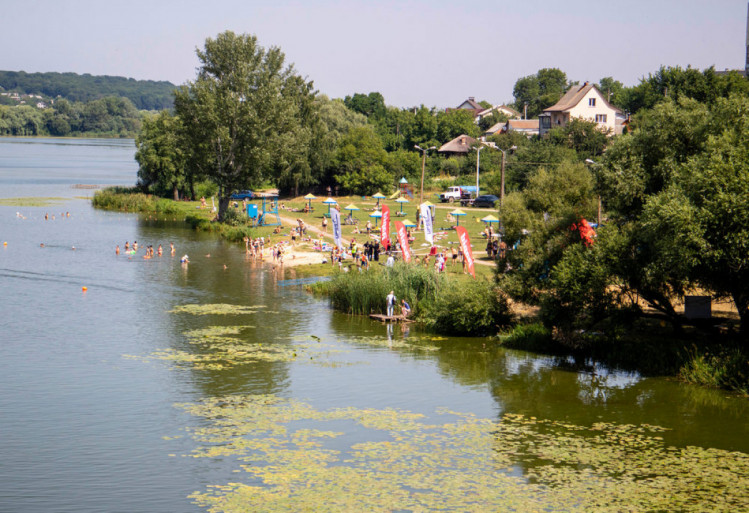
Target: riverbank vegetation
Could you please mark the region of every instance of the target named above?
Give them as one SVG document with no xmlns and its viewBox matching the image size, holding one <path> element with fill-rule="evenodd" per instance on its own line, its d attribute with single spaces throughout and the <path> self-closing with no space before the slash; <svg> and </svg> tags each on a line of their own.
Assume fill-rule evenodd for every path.
<svg viewBox="0 0 749 513">
<path fill-rule="evenodd" d="M 432 269 L 398 262 L 392 269 L 375 267 L 365 272 L 335 272 L 330 281 L 319 282 L 310 286 L 311 291 L 329 296 L 332 307 L 340 311 L 362 315 L 386 313 L 386 297 L 390 291 L 394 292 L 398 300 L 394 313 L 400 315 L 400 301 L 405 300 L 412 309 L 412 318 L 428 329 L 440 334 L 471 336 L 487 336 L 496 334 L 499 330 L 510 325 L 513 319 L 507 299 L 504 295 L 491 281 L 485 280 L 472 281 L 436 272 Z"/>
<path fill-rule="evenodd" d="M 15 106 L 0 105 L 0 136 L 53 136 L 76 137 L 134 137 L 140 131 L 143 112 L 138 110 L 128 98 L 114 97 L 107 97 L 87 102 L 73 102 L 60 98 L 52 104 L 41 108 L 31 104 Z"/>
<path fill-rule="evenodd" d="M 502 187 L 500 164 L 504 161 L 507 195 L 498 213 L 507 250 L 496 267 L 496 286 L 516 304 L 531 307 L 559 349 L 614 354 L 614 345 L 633 340 L 633 355 L 642 354 L 648 344 L 647 327 L 663 321 L 674 338 L 688 344 L 693 332 L 710 339 L 684 368 L 684 376 L 704 376 L 709 365 L 713 374 L 742 372 L 749 363 L 749 244 L 749 136 L 749 85 L 735 74 L 718 75 L 712 70 L 664 68 L 629 89 L 609 77 L 600 81 L 614 103 L 632 111 L 622 136 L 603 133 L 593 121 L 575 120 L 541 138 L 510 132 L 489 137 L 500 151 L 483 151 L 479 171 L 485 191 L 498 193 Z M 380 93 L 355 94 L 340 101 L 317 96 L 312 83 L 298 76 L 278 48 L 262 49 L 255 37 L 224 32 L 197 51 L 202 66 L 195 81 L 178 90 L 174 111 L 149 118 L 137 141 L 140 187 L 170 197 L 194 196 L 191 184 L 208 180 L 218 188 L 218 220 L 230 220 L 229 195 L 236 190 L 270 185 L 295 195 L 319 185 L 328 194 L 341 191 L 363 195 L 396 190 L 399 175 L 414 183 L 421 174 L 421 155 L 412 148 L 437 146 L 460 134 L 480 135 L 472 115 L 464 110 L 397 109 L 386 106 Z M 547 69 L 518 81 L 514 95 L 535 110 L 555 101 L 573 84 L 561 70 Z M 473 151 L 466 157 L 427 156 L 425 163 L 427 184 L 473 183 L 477 174 Z M 732 310 L 702 321 L 686 318 L 683 304 L 689 294 L 731 301 Z M 348 298 L 348 308 L 367 310 L 382 300 Z M 355 277 L 344 277 L 350 294 L 369 295 Z M 734 345 L 743 356 L 731 357 L 723 349 Z M 600 216 L 602 223 L 594 232 L 589 223 Z M 458 305 L 447 293 L 442 297 L 445 305 Z M 716 378 L 723 386 L 736 380 Z M 372 285 L 372 297 L 382 293 Z M 414 199 L 412 187 L 404 194 Z"/>
</svg>

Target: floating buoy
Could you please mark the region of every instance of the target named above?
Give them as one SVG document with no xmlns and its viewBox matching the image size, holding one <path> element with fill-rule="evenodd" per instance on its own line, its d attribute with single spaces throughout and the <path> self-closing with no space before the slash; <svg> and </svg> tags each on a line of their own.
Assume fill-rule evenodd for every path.
<svg viewBox="0 0 749 513">
<path fill-rule="evenodd" d="M 3 245 L 6 246 L 7 246 L 7 242 L 3 242 Z"/>
<path fill-rule="evenodd" d="M 82 286 L 82 291 L 85 292 L 87 291 L 87 287 L 86 286 Z"/>
</svg>

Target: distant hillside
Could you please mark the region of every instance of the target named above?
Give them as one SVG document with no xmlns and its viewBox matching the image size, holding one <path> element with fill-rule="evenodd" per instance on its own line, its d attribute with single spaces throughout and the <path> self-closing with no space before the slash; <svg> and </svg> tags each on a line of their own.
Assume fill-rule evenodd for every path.
<svg viewBox="0 0 749 513">
<path fill-rule="evenodd" d="M 50 72 L 40 73 L 32 73 L 8 71 L 0 71 L 0 86 L 6 91 L 39 95 L 55 99 L 58 95 L 71 101 L 85 102 L 109 96 L 125 97 L 131 100 L 138 109 L 149 110 L 159 110 L 171 108 L 173 104 L 173 92 L 176 86 L 168 81 L 158 81 L 137 80 L 123 77 L 111 76 L 93 76 L 89 74 L 63 73 Z"/>
</svg>

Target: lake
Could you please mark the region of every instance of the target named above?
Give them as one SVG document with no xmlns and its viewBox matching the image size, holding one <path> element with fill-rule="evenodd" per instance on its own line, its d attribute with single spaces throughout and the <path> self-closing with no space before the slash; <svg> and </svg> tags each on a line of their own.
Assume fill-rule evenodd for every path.
<svg viewBox="0 0 749 513">
<path fill-rule="evenodd" d="M 327 511 L 544 511 L 745 510 L 749 508 L 749 400 L 726 393 L 608 368 L 598 363 L 501 349 L 492 340 L 438 337 L 406 326 L 390 326 L 333 312 L 326 301 L 309 295 L 273 267 L 246 260 L 243 248 L 186 228 L 179 220 L 100 211 L 90 207 L 91 185 L 133 185 L 137 171 L 132 140 L 38 139 L 0 138 L 0 245 L 0 355 L 0 511 L 4 512 Z M 165 246 L 165 256 L 151 259 L 114 253 L 126 241 Z M 190 254 L 190 265 L 179 265 L 180 255 Z"/>
</svg>

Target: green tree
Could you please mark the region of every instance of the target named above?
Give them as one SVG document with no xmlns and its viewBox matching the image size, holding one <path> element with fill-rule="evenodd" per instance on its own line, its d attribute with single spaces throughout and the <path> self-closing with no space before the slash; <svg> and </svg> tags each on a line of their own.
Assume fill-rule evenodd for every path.
<svg viewBox="0 0 749 513">
<path fill-rule="evenodd" d="M 256 187 L 271 175 L 271 170 L 278 169 L 277 162 L 290 162 L 308 140 L 301 132 L 298 94 L 300 89 L 292 66 L 285 66 L 285 56 L 278 47 L 266 49 L 260 46 L 255 35 L 238 35 L 228 31 L 218 35 L 216 39 L 207 39 L 204 50 L 198 50 L 197 55 L 201 64 L 196 80 L 178 90 L 175 97 L 175 112 L 183 120 L 188 145 L 187 157 L 195 167 L 219 186 L 219 219 L 223 219 L 228 207 L 230 194 L 235 190 Z"/>
<path fill-rule="evenodd" d="M 592 174 L 584 164 L 566 161 L 556 167 L 541 167 L 531 174 L 526 188 L 521 192 L 515 192 L 508 195 L 500 211 L 505 233 L 505 241 L 510 245 L 518 244 L 517 249 L 507 253 L 506 260 L 497 266 L 500 286 L 516 299 L 538 305 L 549 291 L 551 271 L 562 258 L 566 248 L 583 243 L 578 231 L 570 229 L 583 218 L 590 218 L 594 213 L 596 204 Z M 509 266 L 510 272 L 504 272 Z"/>
<path fill-rule="evenodd" d="M 590 121 L 578 118 L 572 118 L 568 124 L 560 128 L 553 128 L 549 133 L 549 141 L 553 144 L 564 146 L 574 150 L 581 159 L 590 158 L 594 158 L 602 155 L 605 148 L 609 141 L 609 135 L 610 131 L 601 129 L 595 121 Z"/>
<path fill-rule="evenodd" d="M 624 99 L 625 90 L 624 86 L 621 82 L 616 80 L 611 77 L 603 77 L 596 86 L 612 105 L 621 108 L 624 106 L 625 97 Z"/>
<path fill-rule="evenodd" d="M 388 156 L 382 146 L 382 142 L 371 126 L 353 128 L 340 142 L 337 155 L 337 169 L 336 180 L 346 190 L 352 193 L 367 195 L 373 194 L 379 190 L 388 191 L 392 189 L 394 181 L 394 177 L 388 169 Z"/>
<path fill-rule="evenodd" d="M 386 114 L 386 108 L 384 98 L 380 92 L 371 92 L 367 95 L 356 93 L 352 96 L 346 96 L 343 103 L 350 109 L 366 116 L 369 118 L 380 118 Z"/>
<path fill-rule="evenodd" d="M 522 113 L 526 103 L 528 117 L 533 118 L 558 101 L 570 85 L 564 72 L 555 68 L 545 68 L 540 70 L 536 74 L 520 78 L 516 82 L 513 91 L 515 99 L 515 109 Z"/>
<path fill-rule="evenodd" d="M 689 67 L 685 68 L 677 67 L 662 67 L 656 72 L 641 80 L 640 84 L 632 88 L 626 89 L 622 92 L 622 107 L 629 112 L 635 113 L 645 109 L 651 109 L 658 104 L 668 100 L 677 101 L 683 97 L 689 98 L 703 104 L 712 105 L 719 98 L 727 98 L 732 94 L 749 95 L 749 82 L 736 73 L 730 73 L 726 75 L 717 75 L 712 67 L 701 71 Z"/>
<path fill-rule="evenodd" d="M 475 122 L 475 119 L 471 111 L 461 109 L 457 109 L 446 112 L 442 112 L 436 115 L 437 128 L 436 135 L 437 139 L 443 144 L 462 134 L 468 135 L 472 137 L 479 137 L 480 131 Z"/>
<path fill-rule="evenodd" d="M 315 99 L 320 123 L 316 125 L 313 134 L 309 155 L 313 176 L 316 182 L 332 185 L 336 182 L 334 177 L 337 164 L 336 158 L 340 140 L 353 128 L 361 127 L 367 124 L 367 118 L 363 115 L 348 109 L 342 100 L 338 99 L 331 100 L 326 95 L 319 95 Z"/>
<path fill-rule="evenodd" d="M 157 114 L 144 119 L 142 129 L 135 141 L 136 149 L 135 159 L 139 163 L 138 178 L 139 186 L 149 189 L 159 195 L 171 194 L 175 202 L 180 199 L 180 188 L 185 186 L 185 160 L 183 151 L 179 142 L 179 135 L 181 131 L 181 126 L 179 118 L 174 117 L 167 111 L 163 111 Z"/>
</svg>

